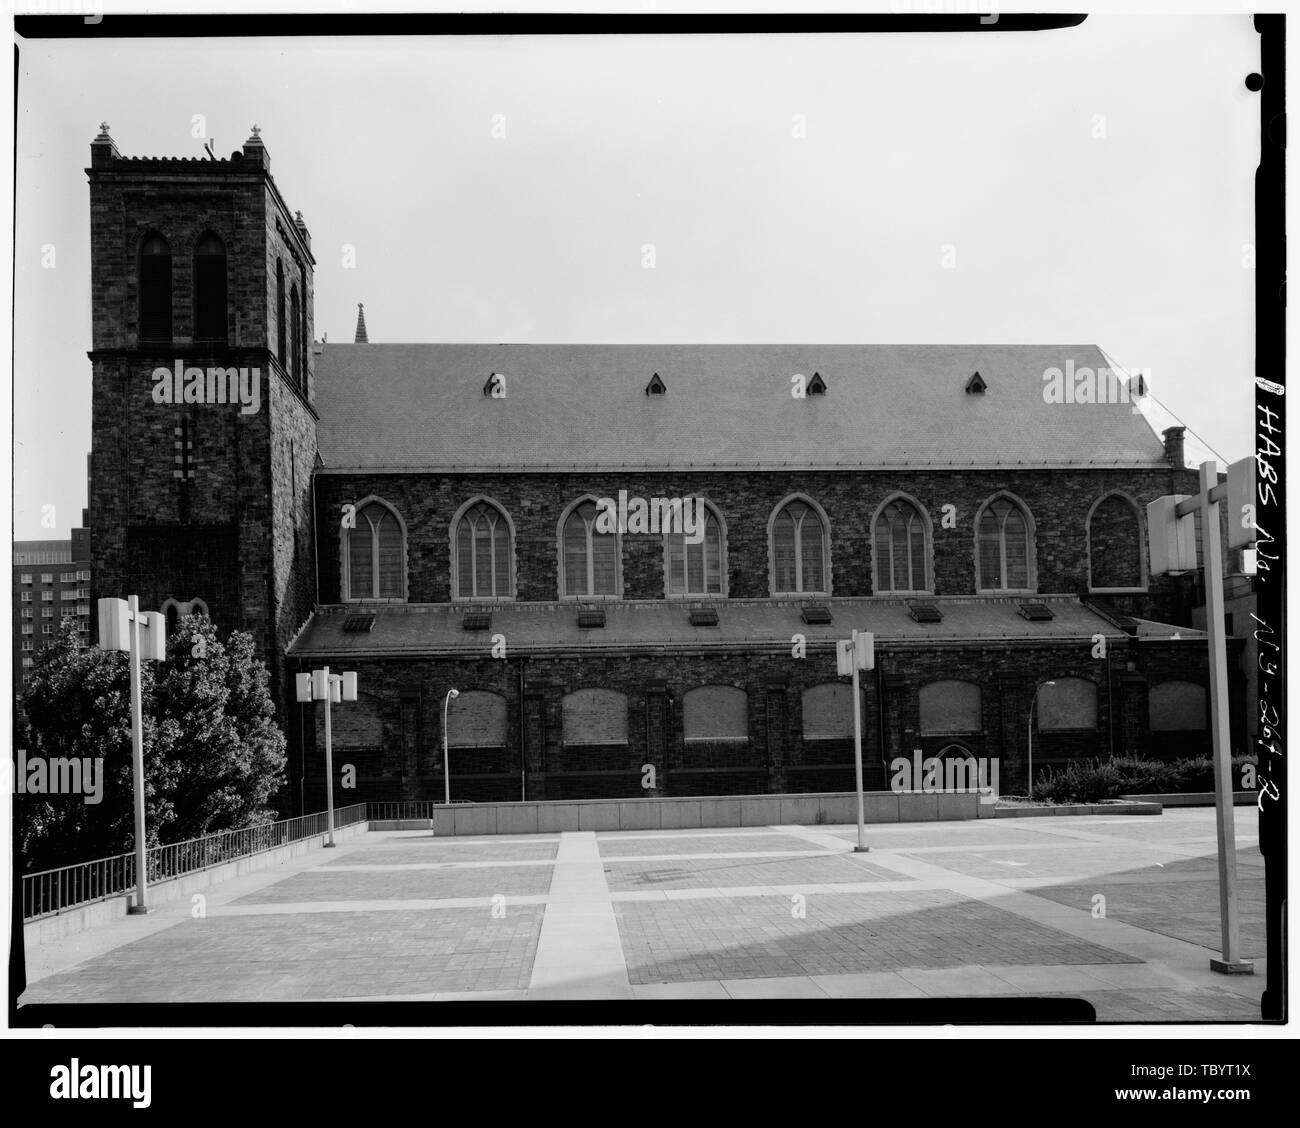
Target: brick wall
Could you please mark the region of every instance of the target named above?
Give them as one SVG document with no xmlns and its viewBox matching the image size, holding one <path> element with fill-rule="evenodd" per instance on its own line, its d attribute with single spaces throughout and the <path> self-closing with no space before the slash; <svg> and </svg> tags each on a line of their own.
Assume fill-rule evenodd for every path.
<svg viewBox="0 0 1300 1128">
<path fill-rule="evenodd" d="M 342 507 L 374 494 L 393 504 L 406 524 L 409 597 L 412 602 L 446 602 L 451 596 L 451 518 L 470 497 L 487 496 L 504 507 L 514 525 L 518 599 L 547 600 L 558 597 L 557 523 L 567 504 L 585 493 L 616 498 L 620 488 L 642 497 L 704 496 L 716 504 L 725 521 L 728 594 L 733 597 L 766 597 L 769 593 L 768 523 L 774 507 L 791 493 L 804 492 L 822 505 L 830 521 L 833 595 L 872 595 L 871 518 L 890 494 L 901 487 L 926 508 L 933 523 L 933 563 L 937 595 L 973 594 L 975 587 L 975 516 L 980 505 L 999 490 L 1013 491 L 1030 509 L 1036 528 L 1037 589 L 1044 593 L 1089 592 L 1089 557 L 1085 521 L 1092 504 L 1113 490 L 1121 491 L 1141 505 L 1162 494 L 1190 488 L 1191 472 L 1154 469 L 1137 471 L 1008 472 L 849 472 L 738 474 L 335 475 L 319 474 L 317 484 L 321 529 L 319 546 L 322 603 L 341 599 L 339 517 Z M 663 549 L 658 535 L 628 533 L 621 538 L 625 598 L 664 597 Z M 1163 578 L 1152 580 L 1148 594 L 1095 596 L 1097 603 L 1158 620 L 1179 613 L 1174 584 Z M 1111 527 L 1102 528 L 1096 557 L 1100 568 L 1114 536 Z M 955 506 L 955 529 L 942 528 L 944 505 Z"/>
<path fill-rule="evenodd" d="M 485 690 L 504 697 L 507 713 L 505 748 L 450 750 L 453 800 L 520 799 L 520 768 L 526 768 L 528 799 L 548 799 L 781 792 L 853 788 L 853 739 L 804 739 L 803 691 L 834 679 L 832 655 L 824 648 L 801 661 L 776 652 L 583 658 L 564 656 L 461 662 L 420 659 L 355 663 L 364 702 L 332 706 L 335 769 L 352 762 L 359 769 L 356 792 L 336 792 L 336 803 L 383 798 L 431 799 L 443 796 L 442 709 L 446 689 Z M 1076 758 L 1125 753 L 1200 755 L 1208 745 L 1204 733 L 1173 742 L 1147 729 L 1146 687 L 1164 680 L 1205 679 L 1205 651 L 1202 644 L 1124 639 L 1112 646 L 1107 659 L 1093 659 L 1088 644 L 949 645 L 924 649 L 912 645 L 878 648 L 878 674 L 863 677 L 863 780 L 868 789 L 888 788 L 890 760 L 920 751 L 928 757 L 955 743 L 977 757 L 998 757 L 1001 790 L 1023 792 L 1027 777 L 1029 705 L 1045 680 L 1077 676 L 1097 685 L 1097 727 L 1074 731 L 1033 731 L 1034 774 Z M 589 686 L 615 690 L 628 696 L 627 744 L 566 746 L 563 737 L 563 697 Z M 748 740 L 686 741 L 682 699 L 692 687 L 720 684 L 741 688 L 748 696 Z M 981 687 L 981 732 L 921 735 L 919 691 L 928 682 L 952 678 L 973 681 Z M 303 735 L 307 805 L 323 800 L 323 715 L 318 704 Z M 403 705 L 415 715 L 414 754 L 403 754 Z M 654 766 L 653 787 L 642 787 L 646 765 Z M 520 715 L 527 757 L 520 757 Z"/>
</svg>

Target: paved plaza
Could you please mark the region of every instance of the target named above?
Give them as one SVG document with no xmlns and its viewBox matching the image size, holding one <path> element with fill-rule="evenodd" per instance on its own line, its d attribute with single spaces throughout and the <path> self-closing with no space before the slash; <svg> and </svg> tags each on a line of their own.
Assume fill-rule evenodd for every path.
<svg viewBox="0 0 1300 1128">
<path fill-rule="evenodd" d="M 1219 944 L 1214 811 L 1182 808 L 1154 817 L 1092 816 L 869 825 L 867 854 L 854 854 L 855 828 L 834 826 L 584 833 L 482 838 L 435 838 L 426 832 L 368 833 L 206 890 L 205 917 L 193 919 L 189 898 L 27 952 L 28 986 L 20 1004 L 479 999 L 1083 997 L 1105 1022 L 1257 1020 L 1264 983 L 1264 881 L 1254 808 L 1236 809 L 1243 955 L 1257 960 L 1255 977 L 1219 977 L 1207 967 Z"/>
</svg>

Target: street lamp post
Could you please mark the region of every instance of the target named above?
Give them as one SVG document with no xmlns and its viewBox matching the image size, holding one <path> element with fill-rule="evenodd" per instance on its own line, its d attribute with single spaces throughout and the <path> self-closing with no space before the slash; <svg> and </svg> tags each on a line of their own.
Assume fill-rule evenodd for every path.
<svg viewBox="0 0 1300 1128">
<path fill-rule="evenodd" d="M 1030 705 L 1027 731 L 1028 741 L 1028 797 L 1032 798 L 1033 781 L 1032 768 L 1032 752 L 1033 712 L 1042 688 L 1056 685 L 1054 681 L 1049 680 L 1036 688 Z"/>
<path fill-rule="evenodd" d="M 450 804 L 450 784 L 447 722 L 449 701 L 459 696 L 459 691 L 455 688 L 450 688 L 444 699 L 444 714 L 443 735 L 444 759 L 445 804 Z"/>
</svg>

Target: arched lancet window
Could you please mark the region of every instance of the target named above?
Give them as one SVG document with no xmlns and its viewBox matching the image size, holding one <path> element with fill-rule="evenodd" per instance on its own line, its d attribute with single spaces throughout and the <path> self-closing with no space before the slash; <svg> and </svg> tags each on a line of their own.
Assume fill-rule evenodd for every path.
<svg viewBox="0 0 1300 1128">
<path fill-rule="evenodd" d="M 346 549 L 345 598 L 354 600 L 375 599 L 403 599 L 405 594 L 404 573 L 404 531 L 396 513 L 377 500 L 362 504 L 357 511 L 355 527 L 346 531 Z"/>
<path fill-rule="evenodd" d="M 1027 515 L 1016 502 L 1006 497 L 997 497 L 982 510 L 977 525 L 978 555 L 978 588 L 983 591 L 1024 590 L 1031 588 L 1031 534 Z"/>
<path fill-rule="evenodd" d="M 291 350 L 290 377 L 296 386 L 302 387 L 302 319 L 299 293 L 297 285 L 292 284 L 290 294 L 290 314 Z"/>
<path fill-rule="evenodd" d="M 141 247 L 139 273 L 140 337 L 142 341 L 157 342 L 170 342 L 172 338 L 172 268 L 170 248 L 166 240 L 155 231 L 147 237 Z"/>
<path fill-rule="evenodd" d="M 512 596 L 511 567 L 511 530 L 504 512 L 489 501 L 476 501 L 458 517 L 454 532 L 455 596 L 462 599 L 489 598 L 508 598 Z"/>
<path fill-rule="evenodd" d="M 210 617 L 208 608 L 204 600 L 196 597 L 186 601 L 178 601 L 174 598 L 168 598 L 162 605 L 161 610 L 165 617 L 167 638 L 171 637 L 179 627 L 179 622 L 182 617 L 201 614 L 205 617 Z"/>
<path fill-rule="evenodd" d="M 225 243 L 214 233 L 209 231 L 202 236 L 195 248 L 194 267 L 194 300 L 195 338 L 199 340 L 224 342 L 227 338 L 227 265 Z"/>
<path fill-rule="evenodd" d="M 888 502 L 877 515 L 873 532 L 874 556 L 874 593 L 929 591 L 927 565 L 927 524 L 921 511 L 910 500 L 900 497 Z"/>
<path fill-rule="evenodd" d="M 1120 494 L 1111 494 L 1098 501 L 1088 516 L 1088 542 L 1089 586 L 1095 590 L 1143 588 L 1143 572 L 1143 552 L 1140 517 L 1135 505 Z"/>
<path fill-rule="evenodd" d="M 828 530 L 821 514 L 805 499 L 793 498 L 781 506 L 774 515 L 771 525 L 772 594 L 828 593 L 830 580 Z"/>
<path fill-rule="evenodd" d="M 692 543 L 687 537 L 684 522 L 680 531 L 669 531 L 665 536 L 666 572 L 666 591 L 671 596 L 725 595 L 725 569 L 723 529 L 717 513 L 706 503 L 701 506 L 703 513 L 703 536 Z M 695 498 L 685 498 L 683 508 L 691 518 L 698 512 Z"/>
<path fill-rule="evenodd" d="M 286 295 L 283 262 L 277 259 L 276 275 L 277 329 L 277 356 L 283 368 L 288 372 L 289 360 L 287 353 Z"/>
<path fill-rule="evenodd" d="M 615 596 L 619 589 L 619 548 L 617 535 L 612 532 L 600 532 L 595 528 L 598 509 L 595 501 L 589 498 L 574 505 L 562 521 L 560 537 L 562 597 Z"/>
</svg>

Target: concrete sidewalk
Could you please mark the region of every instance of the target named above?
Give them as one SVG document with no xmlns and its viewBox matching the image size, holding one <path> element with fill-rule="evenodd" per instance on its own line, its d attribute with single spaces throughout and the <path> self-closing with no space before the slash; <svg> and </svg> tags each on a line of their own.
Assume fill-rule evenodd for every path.
<svg viewBox="0 0 1300 1128">
<path fill-rule="evenodd" d="M 1257 1021 L 1264 983 L 1263 876 L 1254 809 L 1237 812 L 1243 954 L 1257 960 L 1255 977 L 1222 977 L 1208 970 L 1219 941 L 1213 810 L 1192 808 L 1149 819 L 1111 816 L 872 825 L 869 854 L 853 854 L 853 827 L 799 827 L 561 834 L 482 838 L 435 838 L 424 832 L 375 833 L 209 889 L 201 906 L 180 902 L 27 953 L 29 986 L 19 1003 L 456 999 L 875 998 L 1058 996 L 1087 998 L 1103 1021 Z"/>
</svg>

